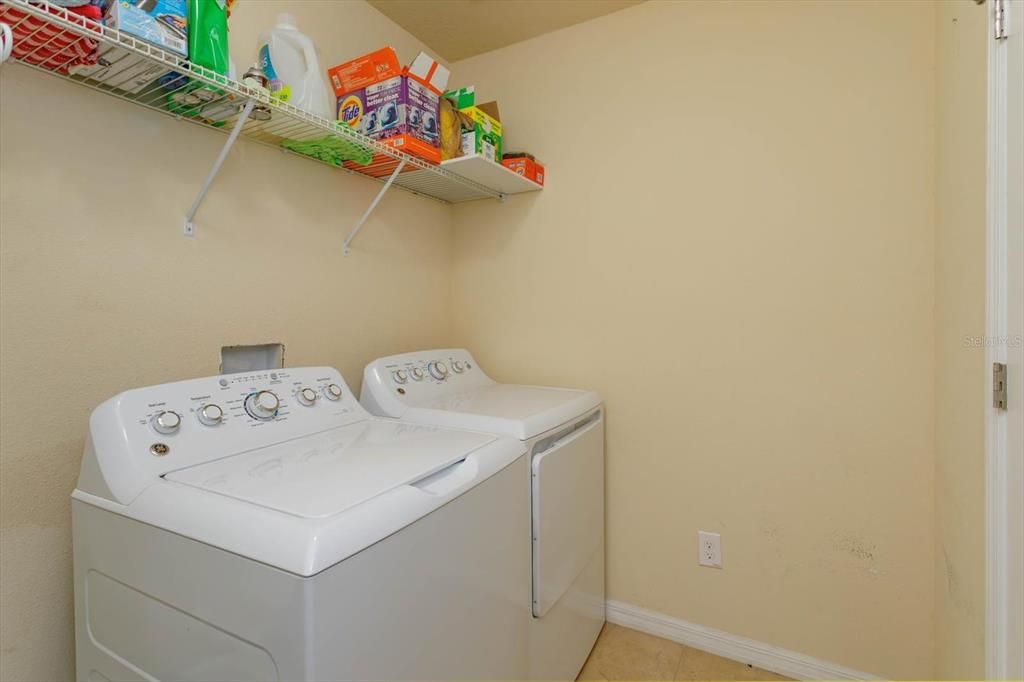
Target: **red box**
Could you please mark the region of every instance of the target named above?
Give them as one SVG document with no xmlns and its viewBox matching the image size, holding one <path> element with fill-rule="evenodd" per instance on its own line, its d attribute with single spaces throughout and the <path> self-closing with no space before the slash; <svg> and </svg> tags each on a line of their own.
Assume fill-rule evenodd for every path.
<svg viewBox="0 0 1024 682">
<path fill-rule="evenodd" d="M 528 157 L 521 157 L 502 158 L 502 165 L 516 173 L 542 186 L 544 185 L 544 166 L 538 162 Z"/>
</svg>

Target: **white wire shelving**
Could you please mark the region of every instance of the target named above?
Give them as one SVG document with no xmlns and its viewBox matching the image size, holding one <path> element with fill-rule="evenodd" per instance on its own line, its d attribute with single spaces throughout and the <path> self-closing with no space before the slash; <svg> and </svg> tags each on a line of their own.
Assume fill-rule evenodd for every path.
<svg viewBox="0 0 1024 682">
<path fill-rule="evenodd" d="M 296 107 L 271 98 L 265 89 L 252 87 L 188 62 L 185 58 L 43 0 L 0 0 L 0 21 L 9 25 L 15 37 L 11 61 L 177 119 L 227 133 L 227 140 L 191 208 L 185 213 L 184 234 L 194 236 L 193 218 L 235 140 L 242 138 L 383 182 L 381 190 L 345 240 L 345 252 L 388 188 L 395 187 L 449 204 L 488 198 L 503 200 L 509 192 L 482 184 Z M 368 166 L 345 160 L 341 165 L 285 149 L 281 143 L 320 140 L 334 136 L 373 156 Z M 195 103 L 174 96 L 202 86 L 215 97 Z M 82 70 L 75 67 L 81 64 L 83 52 L 89 54 L 88 61 L 99 60 L 97 67 Z M 219 111 L 218 120 L 203 117 L 205 112 Z"/>
</svg>

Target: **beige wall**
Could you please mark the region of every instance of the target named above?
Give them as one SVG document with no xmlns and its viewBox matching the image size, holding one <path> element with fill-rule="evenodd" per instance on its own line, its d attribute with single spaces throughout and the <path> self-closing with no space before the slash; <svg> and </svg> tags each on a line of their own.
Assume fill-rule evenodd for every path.
<svg viewBox="0 0 1024 682">
<path fill-rule="evenodd" d="M 937 65 L 938 81 L 936 260 L 936 538 L 936 645 L 938 674 L 948 679 L 981 679 L 984 675 L 985 575 L 985 509 L 984 456 L 986 395 L 984 347 L 970 344 L 968 337 L 981 337 L 985 334 L 986 104 L 987 12 L 968 0 L 958 0 L 939 4 Z"/>
<path fill-rule="evenodd" d="M 339 244 L 379 186 L 245 142 L 237 147 L 199 215 L 199 239 L 180 237 L 180 219 L 224 138 L 13 67 L 0 70 L 0 373 L 0 680 L 70 678 L 73 663 L 68 496 L 77 474 L 87 416 L 91 407 L 123 388 L 216 372 L 220 345 L 279 340 L 287 345 L 287 364 L 332 363 L 356 385 L 364 362 L 383 353 L 454 343 L 468 345 L 503 379 L 596 387 L 608 400 L 608 560 L 610 597 L 870 672 L 895 677 L 979 677 L 983 672 L 982 456 L 983 354 L 962 344 L 984 329 L 984 11 L 967 2 L 836 3 L 652 3 L 456 64 L 453 84 L 477 84 L 481 97 L 500 99 L 509 148 L 535 150 L 549 164 L 548 192 L 451 208 L 394 191 L 380 207 L 348 259 Z M 422 46 L 364 3 L 292 1 L 286 5 L 321 48 L 324 66 L 389 42 L 406 59 Z M 245 1 L 232 19 L 232 50 L 241 69 L 254 59 L 255 38 L 285 3 Z M 722 532 L 725 569 L 696 567 L 696 530 Z M 252 278 L 273 271 L 280 285 L 257 298 Z"/>
<path fill-rule="evenodd" d="M 341 255 L 342 240 L 380 186 L 258 145 L 239 143 L 198 215 L 198 239 L 181 237 L 181 220 L 225 137 L 162 117 L 16 66 L 4 66 L 0 73 L 0 221 L 2 225 L 0 351 L 0 517 L 2 521 L 0 620 L 1 679 L 63 680 L 73 677 L 73 650 L 69 496 L 76 480 L 90 408 L 117 392 L 136 386 L 216 373 L 222 344 L 283 341 L 288 365 L 330 364 L 357 384 L 363 364 L 380 354 L 450 344 L 451 207 L 396 191 L 381 204 L 347 259 Z M 287 7 L 319 44 L 326 64 L 390 42 L 408 59 L 420 45 L 363 3 L 287 2 Z M 244 1 L 232 21 L 232 39 L 240 65 L 254 58 L 255 33 L 271 22 L 280 3 Z"/>
<path fill-rule="evenodd" d="M 502 379 L 595 387 L 607 398 L 608 597 L 881 675 L 905 678 L 933 675 L 934 481 L 933 358 L 936 5 L 928 2 L 819 2 L 815 3 L 654 2 L 455 64 L 453 83 L 476 84 L 479 96 L 499 99 L 511 150 L 529 148 L 548 162 L 547 190 L 495 209 L 485 202 L 455 208 L 455 333 Z M 724 570 L 697 567 L 697 529 L 722 532 Z"/>
</svg>

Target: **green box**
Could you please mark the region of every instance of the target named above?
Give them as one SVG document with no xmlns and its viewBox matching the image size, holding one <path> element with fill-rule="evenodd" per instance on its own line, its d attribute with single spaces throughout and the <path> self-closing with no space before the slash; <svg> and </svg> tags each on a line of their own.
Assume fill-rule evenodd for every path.
<svg viewBox="0 0 1024 682">
<path fill-rule="evenodd" d="M 475 86 L 468 86 L 455 91 L 445 92 L 444 97 L 452 102 L 456 109 L 460 110 L 474 106 L 475 102 Z"/>
</svg>

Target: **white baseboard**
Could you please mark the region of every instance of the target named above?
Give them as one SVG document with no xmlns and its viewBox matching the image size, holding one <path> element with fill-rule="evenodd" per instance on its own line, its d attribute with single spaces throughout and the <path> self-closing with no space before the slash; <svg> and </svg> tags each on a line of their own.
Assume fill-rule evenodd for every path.
<svg viewBox="0 0 1024 682">
<path fill-rule="evenodd" d="M 685 621 L 625 603 L 609 600 L 607 604 L 607 621 L 634 629 L 717 655 L 761 668 L 782 675 L 800 680 L 877 680 L 882 678 L 771 645 Z"/>
</svg>

